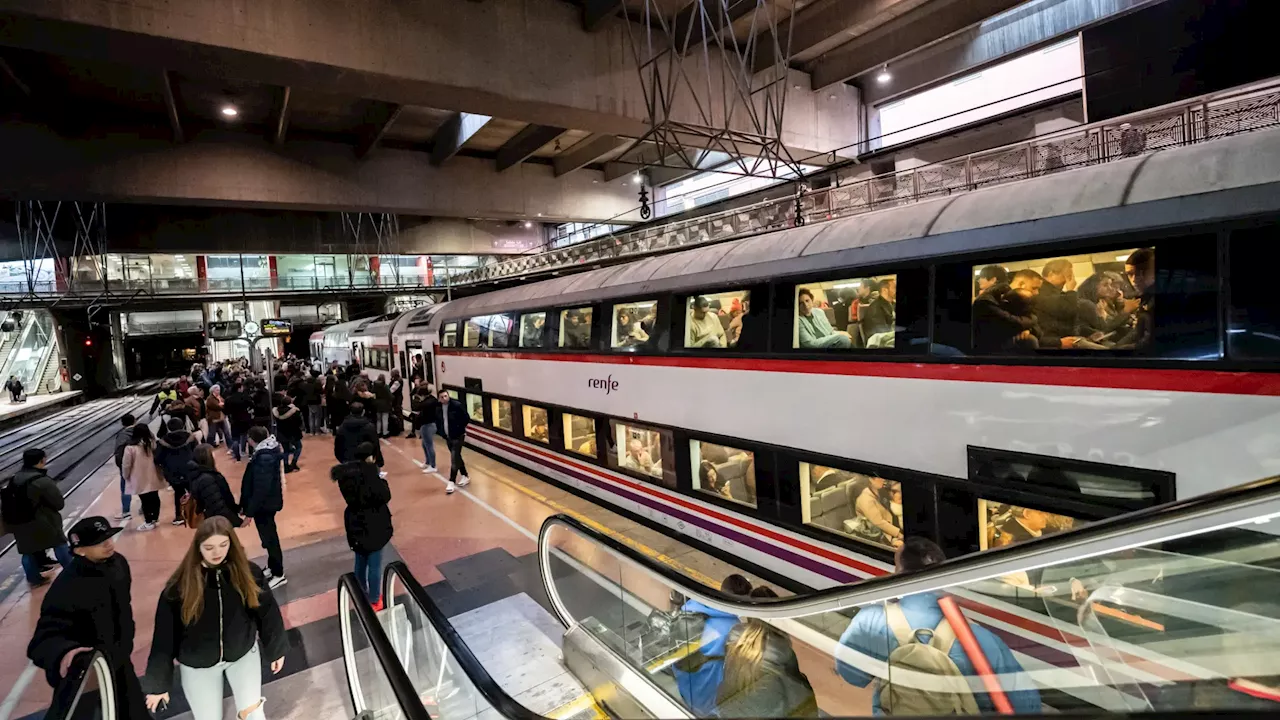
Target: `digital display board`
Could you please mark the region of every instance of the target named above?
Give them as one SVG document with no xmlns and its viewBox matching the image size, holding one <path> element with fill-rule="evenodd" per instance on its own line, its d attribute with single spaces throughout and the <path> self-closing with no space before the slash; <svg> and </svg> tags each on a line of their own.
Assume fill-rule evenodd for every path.
<svg viewBox="0 0 1280 720">
<path fill-rule="evenodd" d="M 261 321 L 261 334 L 266 337 L 282 336 L 291 334 L 293 330 L 292 321 L 288 319 L 265 319 Z"/>
<path fill-rule="evenodd" d="M 221 321 L 209 322 L 207 332 L 209 338 L 215 340 L 232 340 L 241 337 L 242 333 L 242 326 L 240 321 Z"/>
</svg>

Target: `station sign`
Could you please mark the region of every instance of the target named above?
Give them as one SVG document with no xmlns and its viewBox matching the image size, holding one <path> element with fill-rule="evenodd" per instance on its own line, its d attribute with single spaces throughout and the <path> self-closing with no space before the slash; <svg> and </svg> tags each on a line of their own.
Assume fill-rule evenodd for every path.
<svg viewBox="0 0 1280 720">
<path fill-rule="evenodd" d="M 240 321 L 233 320 L 231 321 L 219 321 L 209 322 L 207 328 L 207 334 L 210 339 L 215 340 L 232 340 L 240 338 L 244 332 Z"/>
<path fill-rule="evenodd" d="M 293 330 L 292 320 L 286 319 L 263 319 L 261 322 L 261 334 L 265 337 L 269 337 L 286 336 L 292 334 Z"/>
</svg>

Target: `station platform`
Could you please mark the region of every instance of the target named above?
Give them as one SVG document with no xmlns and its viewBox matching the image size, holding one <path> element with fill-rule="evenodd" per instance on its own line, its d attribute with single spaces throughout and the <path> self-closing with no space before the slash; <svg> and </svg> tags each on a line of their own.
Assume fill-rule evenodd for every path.
<svg viewBox="0 0 1280 720">
<path fill-rule="evenodd" d="M 10 400 L 8 393 L 0 393 L 0 426 L 8 425 L 28 415 L 57 406 L 73 402 L 83 394 L 78 390 L 71 390 L 56 393 L 28 396 L 27 400 L 15 403 Z"/>
<path fill-rule="evenodd" d="M 558 663 L 561 637 L 540 577 L 536 556 L 538 530 L 546 518 L 562 513 L 621 541 L 648 557 L 657 559 L 696 582 L 718 586 L 724 575 L 741 571 L 680 542 L 468 449 L 466 456 L 472 484 L 449 496 L 445 492 L 449 454 L 437 437 L 438 473 L 423 474 L 419 440 L 400 437 L 383 441 L 395 534 L 383 562 L 403 561 L 449 617 L 505 690 L 539 713 L 572 713 L 584 692 Z M 331 436 L 306 436 L 299 472 L 286 475 L 285 508 L 277 517 L 288 583 L 275 591 L 289 632 L 291 649 L 281 675 L 264 678 L 270 718 L 350 717 L 338 622 L 337 579 L 352 570 L 353 556 L 344 538 L 342 497 L 328 475 L 334 462 Z M 11 651 L 0 656 L 0 719 L 40 717 L 53 695 L 42 674 L 24 656 L 46 587 L 29 589 L 16 567 L 0 583 L 9 593 L 0 593 L 0 639 Z M 116 549 L 129 560 L 133 575 L 133 612 L 137 626 L 133 664 L 143 673 L 151 642 L 156 598 L 185 551 L 193 531 L 170 525 L 172 493 L 162 493 L 161 525 L 149 532 L 137 532 L 138 511 L 117 538 Z M 86 515 L 116 516 L 121 510 L 115 466 L 107 464 L 86 482 L 91 501 L 66 508 L 65 526 Z M 242 468 L 219 448 L 216 461 L 238 497 Z M 239 529 L 239 538 L 254 561 L 265 567 L 265 557 L 255 529 Z M 162 718 L 189 718 L 191 712 L 177 691 Z M 815 657 L 812 678 L 820 683 L 819 660 L 831 682 L 838 681 L 828 662 Z"/>
</svg>

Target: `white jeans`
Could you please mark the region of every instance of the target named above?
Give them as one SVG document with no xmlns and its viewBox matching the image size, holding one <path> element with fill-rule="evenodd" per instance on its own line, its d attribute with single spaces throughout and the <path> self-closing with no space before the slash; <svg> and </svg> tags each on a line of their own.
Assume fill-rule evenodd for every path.
<svg viewBox="0 0 1280 720">
<path fill-rule="evenodd" d="M 194 668 L 179 664 L 180 678 L 184 693 L 190 706 L 194 720 L 223 720 L 223 674 L 232 690 L 236 712 L 252 706 L 262 700 L 262 691 L 261 665 L 259 648 L 256 642 L 251 650 L 236 662 L 222 662 L 208 668 Z M 247 716 L 246 720 L 265 720 L 263 709 L 260 704 L 257 710 Z"/>
</svg>

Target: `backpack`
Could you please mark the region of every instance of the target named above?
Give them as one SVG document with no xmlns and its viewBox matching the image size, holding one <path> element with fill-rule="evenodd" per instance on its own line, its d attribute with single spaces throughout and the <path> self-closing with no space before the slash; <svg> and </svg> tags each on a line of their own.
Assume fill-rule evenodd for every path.
<svg viewBox="0 0 1280 720">
<path fill-rule="evenodd" d="M 949 655 L 956 638 L 953 630 L 945 618 L 932 630 L 924 629 L 912 630 L 900 605 L 892 602 L 886 604 L 886 620 L 899 645 L 888 656 L 889 674 L 881 685 L 880 706 L 885 715 L 977 715 L 980 711 L 967 679 Z M 895 682 L 895 674 L 903 671 L 916 676 L 911 678 L 901 678 L 901 683 Z M 920 635 L 928 633 L 928 642 L 921 639 Z"/>
<path fill-rule="evenodd" d="M 0 490 L 0 518 L 7 527 L 29 523 L 35 519 L 37 509 L 29 495 L 29 483 L 18 484 L 14 478 L 10 478 Z"/>
</svg>

